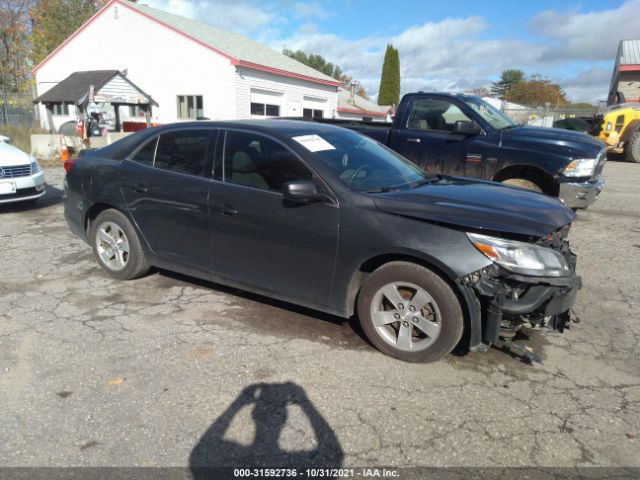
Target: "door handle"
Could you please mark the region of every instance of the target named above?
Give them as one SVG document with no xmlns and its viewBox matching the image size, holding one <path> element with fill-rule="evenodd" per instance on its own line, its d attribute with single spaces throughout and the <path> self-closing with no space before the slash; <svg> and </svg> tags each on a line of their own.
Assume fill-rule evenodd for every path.
<svg viewBox="0 0 640 480">
<path fill-rule="evenodd" d="M 416 143 L 421 143 L 421 139 L 419 138 L 407 138 L 406 140 L 407 142 Z"/>
<path fill-rule="evenodd" d="M 140 193 L 145 193 L 149 190 L 148 189 L 146 185 L 141 183 L 136 183 L 138 184 L 131 184 L 130 187 L 133 191 Z"/>
<path fill-rule="evenodd" d="M 216 205 L 214 210 L 222 215 L 236 215 L 238 212 L 233 206 L 226 204 L 222 205 Z"/>
</svg>

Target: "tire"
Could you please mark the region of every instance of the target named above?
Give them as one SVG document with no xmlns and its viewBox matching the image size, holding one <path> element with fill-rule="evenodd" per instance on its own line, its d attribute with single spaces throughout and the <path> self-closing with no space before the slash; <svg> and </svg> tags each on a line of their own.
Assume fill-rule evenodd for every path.
<svg viewBox="0 0 640 480">
<path fill-rule="evenodd" d="M 538 193 L 543 193 L 542 188 L 533 181 L 521 178 L 509 178 L 511 179 L 506 179 L 501 182 L 506 185 L 514 186 L 518 187 L 537 192 Z"/>
<path fill-rule="evenodd" d="M 626 144 L 624 151 L 627 161 L 634 163 L 640 163 L 640 129 L 637 129 Z"/>
<path fill-rule="evenodd" d="M 134 228 L 126 217 L 120 211 L 109 209 L 100 213 L 92 223 L 90 234 L 90 239 L 94 254 L 101 268 L 114 278 L 122 280 L 128 280 L 137 278 L 146 274 L 151 266 L 147 255 Z"/>
<path fill-rule="evenodd" d="M 392 262 L 382 266 L 369 275 L 359 293 L 357 305 L 359 320 L 363 330 L 374 346 L 387 355 L 408 362 L 432 362 L 440 359 L 452 351 L 461 339 L 464 327 L 464 322 L 461 304 L 451 287 L 437 274 L 422 266 L 407 262 Z"/>
</svg>

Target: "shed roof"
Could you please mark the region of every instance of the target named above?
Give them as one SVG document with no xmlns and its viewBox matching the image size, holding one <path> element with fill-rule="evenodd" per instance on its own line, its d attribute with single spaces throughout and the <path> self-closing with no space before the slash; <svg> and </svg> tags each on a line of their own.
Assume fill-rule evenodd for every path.
<svg viewBox="0 0 640 480">
<path fill-rule="evenodd" d="M 34 103 L 79 103 L 88 93 L 92 84 L 96 93 L 115 77 L 119 76 L 127 82 L 153 103 L 157 105 L 147 94 L 129 80 L 119 70 L 96 70 L 94 71 L 85 71 L 75 72 L 46 92 L 34 100 Z"/>
<path fill-rule="evenodd" d="M 389 106 L 381 106 L 359 95 L 355 95 L 353 101 L 351 99 L 351 94 L 350 90 L 340 87 L 338 90 L 338 110 L 347 113 L 352 113 L 361 114 L 369 116 L 386 116 L 392 108 Z"/>
<path fill-rule="evenodd" d="M 640 65 L 640 40 L 621 40 L 618 53 L 618 65 Z"/>
</svg>

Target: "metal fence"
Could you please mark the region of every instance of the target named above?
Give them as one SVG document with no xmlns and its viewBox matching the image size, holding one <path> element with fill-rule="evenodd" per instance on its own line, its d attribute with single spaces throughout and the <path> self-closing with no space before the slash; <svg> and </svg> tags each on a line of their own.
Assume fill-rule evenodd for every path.
<svg viewBox="0 0 640 480">
<path fill-rule="evenodd" d="M 7 126 L 7 125 L 16 126 L 34 126 L 38 120 L 38 111 L 36 107 L 33 103 L 34 96 L 29 93 L 26 94 L 10 93 L 3 91 L 0 86 L 0 125 Z"/>
</svg>

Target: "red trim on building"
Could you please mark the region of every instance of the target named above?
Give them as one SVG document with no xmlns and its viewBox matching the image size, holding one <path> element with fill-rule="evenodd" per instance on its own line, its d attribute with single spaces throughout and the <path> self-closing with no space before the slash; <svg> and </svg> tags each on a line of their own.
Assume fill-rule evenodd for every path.
<svg viewBox="0 0 640 480">
<path fill-rule="evenodd" d="M 358 114 L 368 116 L 380 116 L 385 117 L 389 114 L 384 112 L 370 111 L 355 109 L 350 109 L 342 107 L 338 107 L 337 110 L 338 112 L 345 113 Z"/>
<path fill-rule="evenodd" d="M 623 65 L 619 66 L 619 72 L 632 71 L 640 71 L 640 65 Z"/>
<path fill-rule="evenodd" d="M 150 20 L 163 26 L 228 59 L 232 65 L 241 66 L 252 69 L 264 71 L 275 74 L 304 80 L 315 83 L 334 86 L 341 86 L 342 82 L 324 80 L 313 77 L 273 68 L 240 60 L 164 22 L 135 8 L 127 3 L 127 0 L 112 0 L 100 10 L 52 52 L 39 64 L 32 71 L 33 74 L 52 58 L 73 39 L 104 13 L 112 4 L 117 3 L 137 13 Z"/>
<path fill-rule="evenodd" d="M 299 79 L 305 80 L 311 82 L 327 85 L 334 86 L 341 86 L 343 82 L 335 81 L 323 80 L 317 78 L 282 70 L 253 63 L 241 60 L 237 64 L 238 66 L 256 70 L 258 70 Z"/>
</svg>

